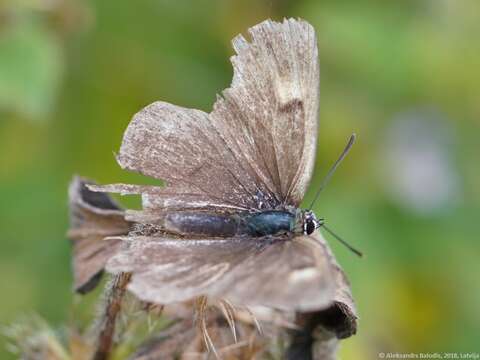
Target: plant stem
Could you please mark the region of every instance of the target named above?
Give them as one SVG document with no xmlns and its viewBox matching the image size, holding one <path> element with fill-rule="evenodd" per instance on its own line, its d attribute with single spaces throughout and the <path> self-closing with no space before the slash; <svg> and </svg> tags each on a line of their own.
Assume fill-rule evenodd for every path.
<svg viewBox="0 0 480 360">
<path fill-rule="evenodd" d="M 115 328 L 116 319 L 121 309 L 122 301 L 126 291 L 126 287 L 130 281 L 131 273 L 122 273 L 115 276 L 111 287 L 106 296 L 106 302 L 104 310 L 103 319 L 97 341 L 97 347 L 92 360 L 106 360 L 108 359 L 112 349 L 113 339 Z"/>
</svg>

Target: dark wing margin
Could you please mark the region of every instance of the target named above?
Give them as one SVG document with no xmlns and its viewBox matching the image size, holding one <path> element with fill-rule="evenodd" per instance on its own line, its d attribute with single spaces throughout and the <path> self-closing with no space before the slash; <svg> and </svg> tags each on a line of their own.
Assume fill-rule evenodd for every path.
<svg viewBox="0 0 480 360">
<path fill-rule="evenodd" d="M 334 301 L 330 307 L 321 312 L 322 325 L 328 330 L 334 332 L 337 338 L 341 339 L 349 337 L 355 334 L 357 330 L 357 323 L 358 317 L 350 286 L 350 282 L 340 266 L 337 262 L 331 250 L 324 240 L 322 245 L 327 253 L 334 270 L 335 290 Z"/>
<path fill-rule="evenodd" d="M 314 29 L 306 21 L 289 19 L 279 23 L 268 20 L 249 29 L 252 41 L 248 43 L 241 35 L 233 40 L 233 46 L 237 54 L 231 58 L 234 70 L 231 87 L 223 91 L 210 114 L 198 110 L 183 108 L 163 102 L 156 102 L 146 107 L 134 116 L 125 133 L 117 159 L 121 167 L 166 181 L 167 189 L 117 184 L 103 188 L 98 186 L 95 191 L 142 193 L 144 208 L 192 207 L 199 209 L 210 209 L 212 203 L 216 209 L 229 211 L 233 209 L 250 210 L 275 208 L 281 205 L 300 205 L 312 174 L 316 149 L 319 84 L 318 54 Z"/>
<path fill-rule="evenodd" d="M 80 293 L 86 293 L 95 288 L 99 281 L 105 265 L 110 257 L 116 254 L 122 244 L 118 239 L 104 239 L 110 236 L 127 235 L 131 224 L 124 219 L 124 212 L 106 193 L 92 192 L 87 188 L 86 184 L 94 184 L 92 181 L 78 177 L 74 177 L 69 188 L 70 226 L 67 236 L 71 239 L 72 244 L 73 260 L 74 290 Z"/>
<path fill-rule="evenodd" d="M 291 340 L 285 355 L 287 360 L 304 359 L 330 358 L 329 354 L 334 354 L 338 344 L 338 339 L 343 339 L 356 334 L 358 317 L 349 282 L 345 274 L 337 262 L 324 239 L 318 233 L 317 238 L 320 244 L 325 250 L 333 267 L 333 276 L 335 283 L 335 294 L 332 302 L 327 308 L 314 311 L 297 313 L 296 318 L 296 323 L 298 328 L 291 331 Z"/>
<path fill-rule="evenodd" d="M 132 272 L 132 277 L 128 289 L 144 301 L 162 304 L 168 304 L 184 301 L 203 295 L 218 299 L 226 299 L 239 306 L 252 306 L 261 305 L 288 311 L 295 310 L 309 311 L 325 308 L 332 303 L 335 290 L 332 265 L 324 248 L 312 237 L 303 236 L 288 240 L 283 237 L 272 237 L 256 239 L 242 238 L 216 239 L 185 239 L 179 240 L 157 237 L 132 237 L 123 238 L 128 245 L 109 261 L 106 268 L 110 273 Z"/>
</svg>

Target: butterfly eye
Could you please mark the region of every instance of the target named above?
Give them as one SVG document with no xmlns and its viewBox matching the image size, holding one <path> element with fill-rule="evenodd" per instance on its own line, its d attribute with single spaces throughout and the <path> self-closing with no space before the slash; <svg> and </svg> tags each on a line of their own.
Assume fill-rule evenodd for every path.
<svg viewBox="0 0 480 360">
<path fill-rule="evenodd" d="M 308 219 L 306 220 L 305 229 L 305 233 L 308 235 L 312 234 L 315 231 L 316 227 L 315 223 L 312 219 Z"/>
</svg>

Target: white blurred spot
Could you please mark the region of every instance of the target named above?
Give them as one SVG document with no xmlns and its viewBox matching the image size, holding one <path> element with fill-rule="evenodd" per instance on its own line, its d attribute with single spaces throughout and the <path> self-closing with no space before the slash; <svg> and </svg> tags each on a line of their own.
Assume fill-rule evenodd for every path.
<svg viewBox="0 0 480 360">
<path fill-rule="evenodd" d="M 440 114 L 429 111 L 413 111 L 399 115 L 394 119 L 387 132 L 384 154 L 387 177 L 386 186 L 393 200 L 399 205 L 415 212 L 427 215 L 441 211 L 454 204 L 459 192 L 458 183 L 458 176 L 455 170 L 451 155 L 453 135 L 451 130 Z"/>
<path fill-rule="evenodd" d="M 300 270 L 296 270 L 290 273 L 289 277 L 289 281 L 294 282 L 308 281 L 318 276 L 318 269 L 314 267 L 309 267 L 311 268 L 305 268 Z"/>
</svg>

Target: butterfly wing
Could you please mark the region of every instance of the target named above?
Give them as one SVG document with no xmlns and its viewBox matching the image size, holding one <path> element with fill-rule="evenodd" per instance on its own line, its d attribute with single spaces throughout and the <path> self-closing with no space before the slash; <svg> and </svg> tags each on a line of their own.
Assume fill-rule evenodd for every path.
<svg viewBox="0 0 480 360">
<path fill-rule="evenodd" d="M 221 129 L 228 145 L 238 153 L 241 160 L 252 164 L 258 176 L 270 186 L 274 186 L 276 196 L 284 204 L 298 206 L 302 200 L 312 174 L 316 150 L 319 98 L 319 69 L 316 37 L 313 27 L 305 21 L 288 19 L 281 23 L 265 21 L 249 29 L 250 43 L 241 35 L 232 40 L 236 55 L 231 58 L 234 69 L 233 81 L 230 88 L 226 89 L 216 103 L 210 117 L 217 127 Z"/>
<path fill-rule="evenodd" d="M 75 290 L 80 293 L 85 293 L 95 288 L 99 281 L 105 265 L 109 258 L 116 253 L 122 244 L 118 239 L 103 239 L 106 237 L 124 235 L 128 234 L 131 223 L 125 220 L 123 211 L 107 194 L 89 191 L 86 186 L 94 182 L 80 177 L 75 177 L 71 183 L 69 189 L 70 225 L 68 235 L 72 243 L 72 251 L 74 283 Z"/>
<path fill-rule="evenodd" d="M 191 239 L 173 240 L 168 237 L 126 237 L 127 246 L 107 263 L 107 270 L 112 273 L 132 272 L 132 279 L 128 289 L 141 299 L 153 303 L 167 304 L 189 300 L 198 296 L 204 295 L 214 298 L 226 299 L 236 305 L 243 306 L 263 305 L 285 310 L 309 310 L 323 308 L 332 303 L 334 293 L 333 268 L 325 249 L 316 239 L 310 236 L 303 236 L 288 240 L 282 237 L 271 237 L 252 240 L 247 238 L 213 239 Z"/>
<path fill-rule="evenodd" d="M 161 198 L 173 198 L 182 206 L 189 207 L 198 202 L 206 203 L 210 202 L 229 207 L 233 206 L 245 209 L 256 208 L 260 196 L 269 198 L 270 192 L 255 180 L 251 171 L 242 167 L 234 152 L 227 146 L 207 114 L 199 110 L 187 109 L 162 102 L 157 102 L 148 106 L 136 114 L 126 130 L 117 159 L 122 168 L 139 172 L 152 177 L 165 180 L 168 186 L 164 191 L 144 187 L 136 190 L 146 195 L 151 205 L 157 206 L 165 203 Z"/>
<path fill-rule="evenodd" d="M 249 44 L 241 35 L 233 40 L 233 46 L 237 54 L 231 58 L 234 69 L 232 85 L 222 93 L 210 114 L 197 110 L 184 108 L 161 102 L 153 103 L 136 114 L 126 130 L 117 159 L 122 168 L 167 181 L 167 189 L 117 184 L 96 190 L 143 194 L 144 207 L 168 209 L 184 207 L 202 209 L 214 207 L 218 209 L 268 209 L 287 204 L 297 206 L 301 202 L 312 173 L 316 146 L 319 85 L 318 55 L 314 29 L 304 21 L 290 19 L 280 23 L 265 21 L 249 30 L 252 40 Z"/>
</svg>

